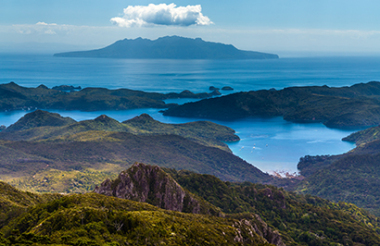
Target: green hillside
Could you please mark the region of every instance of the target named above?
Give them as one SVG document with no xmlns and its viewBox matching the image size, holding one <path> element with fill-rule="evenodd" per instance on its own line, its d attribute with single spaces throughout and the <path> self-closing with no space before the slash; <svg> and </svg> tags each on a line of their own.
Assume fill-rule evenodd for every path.
<svg viewBox="0 0 380 246">
<path fill-rule="evenodd" d="M 13 132 L 22 130 L 26 130 L 38 127 L 49 126 L 55 127 L 67 125 L 75 123 L 76 121 L 68 117 L 63 117 L 56 113 L 51 113 L 44 111 L 40 110 L 36 110 L 36 111 L 27 114 L 20 119 L 15 123 L 11 125 L 2 132 Z"/>
<path fill-rule="evenodd" d="M 171 134 L 181 136 L 207 146 L 220 148 L 226 151 L 231 152 L 225 142 L 232 142 L 239 141 L 239 137 L 235 133 L 233 129 L 214 123 L 206 121 L 200 121 L 183 124 L 166 124 L 155 120 L 147 114 L 143 114 L 134 118 L 121 123 L 105 115 L 101 115 L 93 120 L 87 120 L 76 122 L 69 118 L 64 118 L 57 114 L 41 110 L 37 110 L 27 114 L 15 123 L 2 132 L 0 132 L 0 139 L 16 141 L 23 140 L 33 141 L 40 140 L 56 140 L 73 141 L 78 140 L 73 137 L 79 133 L 91 131 L 101 131 L 128 132 L 137 135 L 153 135 L 162 134 L 166 135 Z M 82 133 L 81 140 L 85 141 Z"/>
<path fill-rule="evenodd" d="M 44 245 L 48 244 L 63 245 L 144 245 L 238 245 L 266 245 L 265 240 L 254 232 L 250 232 L 248 226 L 244 225 L 235 226 L 238 220 L 181 213 L 160 209 L 154 206 L 144 203 L 110 197 L 92 193 L 85 194 L 65 196 L 59 199 L 30 208 L 27 212 L 11 221 L 8 226 L 1 229 L 8 245 Z M 241 239 L 241 243 L 235 239 Z"/>
<path fill-rule="evenodd" d="M 346 137 L 342 139 L 344 141 L 355 142 L 357 146 L 374 141 L 380 139 L 380 126 L 376 126 L 370 128 L 353 133 Z"/>
<path fill-rule="evenodd" d="M 10 220 L 25 212 L 27 208 L 32 206 L 53 200 L 62 197 L 58 194 L 43 194 L 43 195 L 27 192 L 20 191 L 6 183 L 0 181 L 0 228 L 1 228 L 8 224 Z"/>
<path fill-rule="evenodd" d="M 179 171 L 164 169 L 174 177 L 180 185 L 208 201 L 212 204 L 222 209 L 222 211 L 229 214 L 234 213 L 233 218 L 252 218 L 251 213 L 256 213 L 271 227 L 278 230 L 287 245 L 337 245 L 332 242 L 339 243 L 343 245 L 376 245 L 380 244 L 380 219 L 354 205 L 342 202 L 338 203 L 334 203 L 320 198 L 307 195 L 299 195 L 271 186 L 248 183 L 236 183 L 224 182 L 210 175 L 203 175 L 185 171 Z"/>
<path fill-rule="evenodd" d="M 18 191 L 6 184 L 0 187 L 0 195 L 13 194 L 15 203 L 22 201 L 24 209 L 15 214 L 8 214 L 8 218 L 0 227 L 0 243 L 7 245 L 153 245 L 161 244 L 166 245 L 275 245 L 280 246 L 291 245 L 380 245 L 380 219 L 353 205 L 345 203 L 333 203 L 318 197 L 298 195 L 270 186 L 248 183 L 236 183 L 224 182 L 211 175 L 202 175 L 187 171 L 178 171 L 166 168 L 167 174 L 157 167 L 136 164 L 132 169 L 121 172 L 119 178 L 111 182 L 106 180 L 102 185 L 104 192 L 110 187 L 110 192 L 107 196 L 95 193 L 49 196 L 43 200 L 40 195 Z M 196 214 L 189 211 L 185 213 L 163 209 L 144 202 L 133 201 L 125 196 L 137 194 L 132 200 L 143 200 L 146 194 L 150 197 L 166 197 L 165 201 L 170 203 L 183 196 L 173 196 L 178 187 L 199 202 L 206 204 L 205 200 L 224 211 L 225 215 L 204 213 Z M 134 177 L 142 177 L 142 179 L 133 181 L 133 185 L 127 186 L 129 180 Z M 169 184 L 172 177 L 177 181 L 177 185 Z M 147 202 L 154 204 L 156 199 L 148 199 Z M 114 196 L 122 193 L 124 197 L 120 199 Z M 5 204 L 3 208 L 11 208 L 11 204 Z M 190 200 L 183 199 L 184 204 Z M 143 190 L 150 187 L 147 193 Z M 29 200 L 23 201 L 24 197 Z"/>
<path fill-rule="evenodd" d="M 342 140 L 356 142 L 357 147 L 349 152 L 341 155 L 331 156 L 306 156 L 300 159 L 298 167 L 305 178 L 303 181 L 297 184 L 295 190 L 302 193 L 316 195 L 334 201 L 343 201 L 353 203 L 360 207 L 364 208 L 376 215 L 380 215 L 380 193 L 377 187 L 379 187 L 380 168 L 378 164 L 380 161 L 380 141 L 378 137 L 379 126 L 355 132 Z"/>
<path fill-rule="evenodd" d="M 309 160 L 303 159 L 299 166 L 301 173 L 307 177 L 299 184 L 297 190 L 300 192 L 315 195 L 334 201 L 343 201 L 353 203 L 360 207 L 364 208 L 377 215 L 380 215 L 380 192 L 378 188 L 380 184 L 380 166 L 377 164 L 380 163 L 380 140 L 376 140 L 359 146 L 352 151 L 342 155 L 324 158 L 314 166 L 313 164 L 307 164 Z M 313 168 L 313 172 L 308 172 L 311 168 Z M 303 171 L 305 166 L 306 172 Z"/>
<path fill-rule="evenodd" d="M 0 132 L 0 161 L 1 179 L 11 182 L 15 186 L 25 190 L 40 192 L 52 191 L 69 193 L 74 192 L 85 192 L 91 190 L 107 176 L 113 177 L 136 162 L 142 162 L 170 168 L 183 169 L 188 169 L 195 172 L 213 174 L 225 180 L 238 181 L 267 182 L 271 177 L 239 158 L 233 155 L 224 142 L 240 140 L 232 129 L 214 123 L 201 121 L 184 124 L 164 124 L 153 119 L 146 114 L 121 123 L 104 115 L 100 116 L 93 120 L 87 120 L 59 126 L 52 126 L 48 119 L 55 119 L 58 115 L 43 111 L 36 111 L 26 115 L 13 125 L 14 131 Z M 31 119 L 27 121 L 29 126 L 42 125 L 34 128 L 22 127 L 26 119 Z"/>
</svg>

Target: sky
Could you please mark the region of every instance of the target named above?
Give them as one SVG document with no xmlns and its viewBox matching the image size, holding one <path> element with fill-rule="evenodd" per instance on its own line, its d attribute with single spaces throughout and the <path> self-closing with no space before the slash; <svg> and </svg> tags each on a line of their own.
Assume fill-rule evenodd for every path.
<svg viewBox="0 0 380 246">
<path fill-rule="evenodd" d="M 290 56 L 355 55 L 380 55 L 380 1 L 376 0 L 254 0 L 217 1 L 205 0 L 201 1 L 183 0 L 173 1 L 113 0 L 0 0 L 0 52 L 56 52 L 99 48 L 104 47 L 124 38 L 133 39 L 140 37 L 154 39 L 164 36 L 175 35 L 193 38 L 199 37 L 206 41 L 219 42 L 233 45 L 239 49 L 275 53 L 283 57 Z"/>
</svg>

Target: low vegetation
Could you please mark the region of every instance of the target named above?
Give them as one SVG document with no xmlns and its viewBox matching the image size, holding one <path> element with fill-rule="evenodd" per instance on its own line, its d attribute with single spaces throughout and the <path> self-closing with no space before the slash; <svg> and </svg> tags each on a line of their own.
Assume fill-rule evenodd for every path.
<svg viewBox="0 0 380 246">
<path fill-rule="evenodd" d="M 263 245 L 269 245 L 259 236 L 255 233 L 250 234 L 239 228 L 242 232 L 241 238 L 246 242 L 239 243 L 235 239 L 238 235 L 238 229 L 232 227 L 237 220 L 223 218 L 181 213 L 160 209 L 154 206 L 144 203 L 110 197 L 92 193 L 77 195 L 71 195 L 29 208 L 27 212 L 15 218 L 6 226 L 1 229 L 6 244 L 11 245 L 61 244 L 68 245 L 149 245 L 163 244 L 168 245 Z"/>
</svg>

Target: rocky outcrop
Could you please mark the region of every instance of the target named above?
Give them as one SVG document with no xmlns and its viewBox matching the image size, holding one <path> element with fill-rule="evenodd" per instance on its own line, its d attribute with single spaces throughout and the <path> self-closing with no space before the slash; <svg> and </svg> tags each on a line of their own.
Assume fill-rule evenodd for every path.
<svg viewBox="0 0 380 246">
<path fill-rule="evenodd" d="M 253 226 L 255 232 L 262 237 L 266 239 L 269 243 L 279 246 L 286 246 L 284 242 L 282 240 L 280 233 L 277 231 L 272 230 L 261 218 L 259 215 L 255 214 L 254 217 L 255 217 L 255 221 L 256 222 L 252 223 L 252 228 Z"/>
<path fill-rule="evenodd" d="M 232 225 L 236 230 L 235 242 L 247 244 L 247 243 L 251 243 L 252 238 L 258 239 L 262 238 L 266 241 L 264 242 L 273 244 L 277 246 L 286 246 L 281 237 L 279 232 L 273 230 L 261 219 L 259 215 L 251 215 L 255 218 L 251 221 L 244 219 L 237 221 Z"/>
<path fill-rule="evenodd" d="M 152 166 L 139 163 L 135 163 L 132 167 L 127 170 L 120 173 L 117 179 L 112 181 L 108 179 L 104 181 L 101 185 L 95 188 L 96 193 L 142 202 L 146 202 L 164 209 L 190 213 L 217 215 L 221 216 L 223 215 L 219 209 L 200 198 L 189 192 L 184 190 L 177 182 L 157 166 Z"/>
</svg>

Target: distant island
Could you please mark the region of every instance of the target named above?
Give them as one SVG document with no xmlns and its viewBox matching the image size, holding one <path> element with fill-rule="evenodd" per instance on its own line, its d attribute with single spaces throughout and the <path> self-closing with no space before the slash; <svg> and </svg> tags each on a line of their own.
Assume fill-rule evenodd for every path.
<svg viewBox="0 0 380 246">
<path fill-rule="evenodd" d="M 143 59 L 279 59 L 278 55 L 251 51 L 244 51 L 238 49 L 232 45 L 212 42 L 207 42 L 199 38 L 194 39 L 176 36 L 167 36 L 152 40 L 140 38 L 120 40 L 104 48 L 94 50 L 59 53 L 54 54 L 54 56 L 61 57 L 82 57 L 105 58 Z"/>
</svg>

